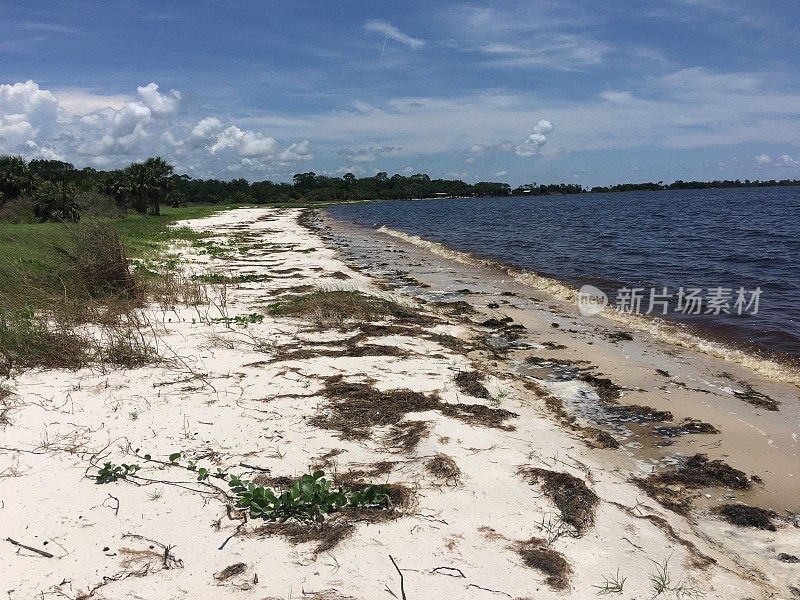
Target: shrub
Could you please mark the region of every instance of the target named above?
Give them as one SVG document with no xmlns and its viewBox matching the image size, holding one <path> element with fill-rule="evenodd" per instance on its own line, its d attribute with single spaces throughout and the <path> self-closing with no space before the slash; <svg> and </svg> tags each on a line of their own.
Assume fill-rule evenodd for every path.
<svg viewBox="0 0 800 600">
<path fill-rule="evenodd" d="M 26 224 L 35 223 L 37 219 L 34 209 L 34 202 L 28 197 L 20 197 L 13 200 L 9 200 L 4 205 L 0 197 L 0 222 L 7 223 L 20 224 L 24 223 Z"/>
<path fill-rule="evenodd" d="M 77 222 L 80 218 L 80 208 L 77 202 L 77 188 L 72 184 L 60 182 L 53 183 L 48 181 L 42 181 L 37 183 L 33 193 L 34 213 L 40 222 Z"/>
<path fill-rule="evenodd" d="M 229 485 L 238 499 L 239 506 L 249 509 L 251 517 L 279 521 L 285 521 L 291 518 L 303 521 L 312 521 L 319 520 L 325 515 L 346 507 L 384 507 L 388 499 L 388 491 L 382 486 L 366 486 L 357 490 L 344 488 L 331 489 L 331 482 L 325 478 L 321 470 L 305 475 L 293 482 L 289 489 L 279 495 L 272 490 L 241 479 L 233 474 L 229 478 Z"/>
<path fill-rule="evenodd" d="M 74 228 L 68 244 L 59 249 L 65 258 L 71 271 L 72 284 L 80 292 L 92 298 L 123 297 L 128 298 L 134 297 L 140 292 L 125 255 L 124 248 L 116 231 L 112 227 L 102 224 L 84 224 Z"/>
</svg>

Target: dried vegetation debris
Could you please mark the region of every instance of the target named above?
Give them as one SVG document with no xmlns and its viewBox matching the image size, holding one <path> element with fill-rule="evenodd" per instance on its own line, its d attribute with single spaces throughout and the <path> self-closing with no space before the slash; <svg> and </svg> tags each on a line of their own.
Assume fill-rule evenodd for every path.
<svg viewBox="0 0 800 600">
<path fill-rule="evenodd" d="M 342 376 L 334 376 L 326 379 L 321 393 L 331 402 L 323 413 L 311 417 L 310 421 L 311 425 L 325 429 L 338 431 L 342 439 L 366 439 L 371 435 L 372 429 L 376 427 L 397 425 L 409 413 L 437 411 L 445 416 L 458 419 L 475 426 L 484 426 L 510 430 L 514 428 L 504 422 L 519 415 L 503 409 L 493 408 L 478 404 L 444 403 L 436 393 L 428 395 L 406 389 L 382 391 L 366 383 L 346 382 Z"/>
<path fill-rule="evenodd" d="M 461 392 L 470 396 L 478 398 L 486 399 L 490 398 L 490 394 L 486 387 L 481 383 L 485 380 L 485 375 L 477 371 L 460 371 L 454 378 L 456 385 Z"/>
<path fill-rule="evenodd" d="M 737 503 L 718 505 L 712 509 L 712 513 L 730 523 L 740 527 L 748 527 L 770 531 L 776 531 L 776 527 L 772 521 L 779 516 L 774 511 Z"/>
<path fill-rule="evenodd" d="M 584 481 L 568 473 L 527 466 L 518 468 L 518 473 L 530 484 L 541 484 L 542 490 L 553 502 L 559 510 L 562 519 L 574 527 L 578 534 L 582 534 L 593 525 L 596 508 L 599 503 L 599 497 L 587 487 Z"/>
<path fill-rule="evenodd" d="M 749 477 L 742 471 L 734 468 L 721 460 L 709 460 L 705 454 L 695 454 L 684 461 L 680 465 L 655 473 L 644 479 L 632 480 L 651 497 L 667 508 L 684 515 L 688 514 L 692 504 L 691 490 L 716 487 L 740 490 L 746 490 L 752 487 L 754 479 Z"/>
<path fill-rule="evenodd" d="M 455 486 L 460 485 L 462 478 L 462 472 L 453 458 L 442 453 L 438 453 L 425 462 L 425 467 L 430 474 L 434 476 L 437 480 L 442 482 L 449 486 Z"/>
<path fill-rule="evenodd" d="M 565 590 L 569 587 L 572 568 L 564 555 L 548 546 L 545 540 L 535 537 L 526 541 L 517 543 L 515 549 L 522 559 L 525 565 L 530 568 L 538 570 L 546 575 L 545 582 L 552 588 L 556 590 Z"/>
</svg>

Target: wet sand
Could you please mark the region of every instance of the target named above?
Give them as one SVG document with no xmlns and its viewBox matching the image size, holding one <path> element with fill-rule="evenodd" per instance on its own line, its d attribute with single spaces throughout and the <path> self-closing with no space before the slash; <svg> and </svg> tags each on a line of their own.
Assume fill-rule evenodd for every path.
<svg viewBox="0 0 800 600">
<path fill-rule="evenodd" d="M 707 505 L 734 500 L 772 509 L 782 514 L 800 513 L 800 463 L 797 456 L 800 431 L 800 397 L 796 386 L 752 370 L 747 360 L 736 362 L 674 344 L 601 315 L 581 316 L 574 302 L 565 301 L 563 288 L 554 293 L 550 280 L 543 290 L 534 276 L 526 286 L 505 270 L 455 252 L 439 251 L 436 245 L 421 245 L 381 230 L 368 229 L 326 217 L 324 221 L 332 240 L 353 265 L 405 292 L 427 301 L 465 301 L 481 311 L 473 320 L 509 318 L 525 327 L 504 361 L 504 368 L 531 379 L 562 400 L 570 413 L 583 422 L 605 429 L 619 441 L 624 468 L 643 475 L 678 462 L 681 457 L 702 453 L 764 480 L 750 490 L 724 493 L 702 489 L 698 503 Z M 642 406 L 673 413 L 671 421 L 643 423 L 634 416 L 609 414 L 597 400 L 597 389 L 573 373 L 578 367 L 621 387 L 620 404 Z M 690 418 L 712 425 L 720 433 L 656 435 L 653 430 L 681 423 Z M 777 411 L 768 410 L 742 399 L 752 390 L 777 403 Z M 631 340 L 608 337 L 620 332 L 631 335 Z M 581 361 L 577 368 L 568 363 Z M 542 359 L 531 365 L 531 358 Z"/>
</svg>

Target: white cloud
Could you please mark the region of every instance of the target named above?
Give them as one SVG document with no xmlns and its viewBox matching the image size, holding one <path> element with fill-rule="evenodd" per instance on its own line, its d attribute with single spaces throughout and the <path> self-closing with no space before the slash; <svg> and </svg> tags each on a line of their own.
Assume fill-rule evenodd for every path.
<svg viewBox="0 0 800 600">
<path fill-rule="evenodd" d="M 365 146 L 357 148 L 345 148 L 338 151 L 338 154 L 345 156 L 349 160 L 357 162 L 371 162 L 381 157 L 387 156 L 396 155 L 402 150 L 400 147 L 392 146 Z"/>
<path fill-rule="evenodd" d="M 289 147 L 282 151 L 278 157 L 280 161 L 290 162 L 305 161 L 314 159 L 311 150 L 309 140 L 304 140 L 297 143 L 292 143 Z"/>
<path fill-rule="evenodd" d="M 0 85 L 0 147 L 13 151 L 30 140 L 35 141 L 53 134 L 58 124 L 60 112 L 57 98 L 50 91 L 40 89 L 36 82 L 30 81 L 6 85 Z"/>
<path fill-rule="evenodd" d="M 786 154 L 782 154 L 776 161 L 776 166 L 784 168 L 796 168 L 800 167 L 800 160 L 794 158 Z"/>
<path fill-rule="evenodd" d="M 196 122 L 179 117 L 182 94 L 177 89 L 163 94 L 156 82 L 137 87 L 137 96 L 97 94 L 83 90 L 62 90 L 56 93 L 42 89 L 33 81 L 0 86 L 0 152 L 18 153 L 29 158 L 40 157 L 83 162 L 102 168 L 121 166 L 131 161 L 154 155 L 160 155 L 175 163 L 191 166 L 191 170 L 199 174 L 217 172 L 221 169 L 273 173 L 283 164 L 313 159 L 309 141 L 305 140 L 283 146 L 272 136 L 262 131 L 242 128 L 212 115 Z"/>
<path fill-rule="evenodd" d="M 278 147 L 277 141 L 273 138 L 264 136 L 248 130 L 243 130 L 235 125 L 231 125 L 218 132 L 209 148 L 212 155 L 230 148 L 244 158 L 262 157 L 273 157 Z"/>
<path fill-rule="evenodd" d="M 198 122 L 192 130 L 190 136 L 196 140 L 207 140 L 211 138 L 211 136 L 220 132 L 224 126 L 221 120 L 215 117 L 206 117 Z"/>
<path fill-rule="evenodd" d="M 534 134 L 547 134 L 551 132 L 554 128 L 553 124 L 549 121 L 545 119 L 540 119 L 534 127 Z"/>
<path fill-rule="evenodd" d="M 760 154 L 755 157 L 755 162 L 760 165 L 772 164 L 773 160 L 771 156 L 766 154 Z"/>
<path fill-rule="evenodd" d="M 350 166 L 342 166 L 336 169 L 334 175 L 342 176 L 348 173 L 351 173 L 356 176 L 362 176 L 365 174 L 365 170 L 361 167 L 357 165 L 352 165 Z"/>
<path fill-rule="evenodd" d="M 132 101 L 132 96 L 122 94 L 110 95 L 103 95 L 80 89 L 61 89 L 53 92 L 59 104 L 65 115 L 70 116 L 75 116 L 84 115 L 88 113 L 106 108 L 120 109 L 128 102 Z"/>
<path fill-rule="evenodd" d="M 159 92 L 159 87 L 156 83 L 152 82 L 144 86 L 137 87 L 137 91 L 143 104 L 149 108 L 155 115 L 165 115 L 174 113 L 177 109 L 181 99 L 181 93 L 176 90 L 171 90 L 168 96 Z"/>
<path fill-rule="evenodd" d="M 509 174 L 507 170 L 500 170 L 495 173 L 495 176 L 499 177 L 503 177 Z"/>
<path fill-rule="evenodd" d="M 549 134 L 554 128 L 552 123 L 548 120 L 544 119 L 540 119 L 534 127 L 532 132 L 524 142 L 515 148 L 515 152 L 518 156 L 525 157 L 529 157 L 540 153 L 542 147 L 546 144 L 547 140 L 546 134 Z"/>
<path fill-rule="evenodd" d="M 509 68 L 542 67 L 568 71 L 599 65 L 604 62 L 612 47 L 603 42 L 582 36 L 567 34 L 556 35 L 548 34 L 533 35 L 533 42 L 525 41 L 517 43 L 493 42 L 482 45 L 478 50 L 490 57 L 486 62 L 486 66 Z"/>
<path fill-rule="evenodd" d="M 385 21 L 377 20 L 369 20 L 364 25 L 365 31 L 382 35 L 407 46 L 415 50 L 425 45 L 425 41 L 421 39 L 413 37 L 402 32 L 396 27 Z"/>
</svg>

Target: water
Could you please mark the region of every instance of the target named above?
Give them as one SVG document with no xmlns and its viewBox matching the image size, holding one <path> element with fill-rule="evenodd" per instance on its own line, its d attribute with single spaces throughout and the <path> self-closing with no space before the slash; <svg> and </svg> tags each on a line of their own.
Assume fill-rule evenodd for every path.
<svg viewBox="0 0 800 600">
<path fill-rule="evenodd" d="M 797 362 L 800 350 L 800 188 L 765 188 L 675 191 L 561 196 L 397 201 L 332 206 L 327 210 L 334 217 L 369 227 L 383 226 L 445 245 L 458 250 L 565 282 L 575 287 L 590 283 L 605 291 L 614 305 L 619 288 L 645 288 L 642 312 L 648 309 L 650 288 L 666 288 L 675 295 L 679 288 L 701 288 L 705 300 L 709 288 L 733 289 L 730 307 L 735 314 L 736 289 L 748 291 L 761 288 L 757 314 L 752 314 L 753 306 L 742 315 L 710 314 L 688 314 L 675 312 L 675 296 L 665 318 L 678 322 L 703 335 L 754 352 Z"/>
</svg>

